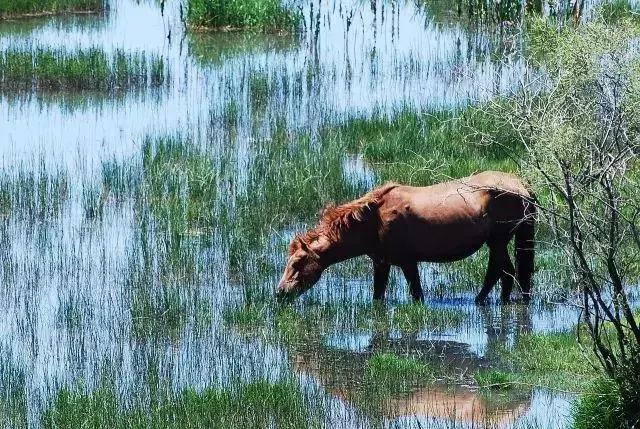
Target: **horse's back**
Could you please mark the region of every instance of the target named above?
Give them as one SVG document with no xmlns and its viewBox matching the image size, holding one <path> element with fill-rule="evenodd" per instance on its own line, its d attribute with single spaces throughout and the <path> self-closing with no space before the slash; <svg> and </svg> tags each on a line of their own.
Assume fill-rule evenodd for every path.
<svg viewBox="0 0 640 429">
<path fill-rule="evenodd" d="M 518 217 L 522 198 L 530 195 L 523 183 L 516 176 L 504 173 L 488 171 L 469 177 L 424 187 L 398 186 L 387 193 L 379 210 L 382 223 L 381 237 L 385 245 L 408 258 L 429 261 L 447 261 L 460 259 L 468 256 L 476 251 L 494 236 L 499 234 L 507 235 L 510 228 L 508 224 L 510 219 Z"/>
</svg>

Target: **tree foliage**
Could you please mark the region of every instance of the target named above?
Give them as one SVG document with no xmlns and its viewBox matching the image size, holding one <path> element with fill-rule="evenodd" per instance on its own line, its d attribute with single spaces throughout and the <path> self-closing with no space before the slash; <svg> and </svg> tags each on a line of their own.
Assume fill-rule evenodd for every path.
<svg viewBox="0 0 640 429">
<path fill-rule="evenodd" d="M 540 23 L 530 43 L 534 73 L 523 79 L 511 98 L 491 102 L 487 109 L 500 123 L 502 128 L 516 134 L 527 153 L 521 165 L 522 172 L 537 193 L 544 218 L 550 226 L 552 243 L 565 252 L 573 283 L 580 289 L 582 317 L 593 340 L 589 342 L 605 374 L 617 383 L 625 405 L 622 427 L 637 425 L 640 406 L 640 388 L 630 387 L 628 380 L 638 380 L 640 371 L 638 360 L 640 337 L 639 321 L 632 311 L 630 296 L 638 281 L 640 254 L 640 164 L 640 46 L 637 39 L 640 33 L 636 24 L 622 18 L 613 24 L 602 19 L 582 26 L 559 30 Z M 492 144 L 501 143 L 494 134 Z"/>
</svg>

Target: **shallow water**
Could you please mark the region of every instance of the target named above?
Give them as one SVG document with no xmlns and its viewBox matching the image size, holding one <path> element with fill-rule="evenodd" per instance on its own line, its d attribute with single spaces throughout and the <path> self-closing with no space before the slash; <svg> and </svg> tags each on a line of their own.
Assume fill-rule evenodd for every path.
<svg viewBox="0 0 640 429">
<path fill-rule="evenodd" d="M 39 427 L 40 417 L 62 386 L 95 387 L 105 376 L 114 378 L 123 402 L 142 395 L 152 369 L 173 388 L 221 386 L 258 378 L 275 379 L 294 372 L 306 389 L 325 394 L 328 426 L 357 428 L 365 424 L 398 427 L 470 427 L 485 419 L 499 427 L 566 427 L 572 396 L 538 389 L 525 391 L 500 406 L 488 405 L 478 391 L 468 386 L 418 388 L 372 418 L 362 413 L 341 386 L 326 381 L 339 375 L 322 373 L 324 357 L 341 352 L 350 360 L 369 352 L 377 333 L 339 325 L 305 350 L 292 351 L 280 343 L 244 335 L 224 325 L 221 314 L 248 298 L 231 263 L 223 226 L 201 234 L 209 236 L 205 246 L 193 236 L 178 246 L 189 255 L 174 268 L 169 267 L 167 241 L 153 229 L 160 220 L 136 207 L 135 197 L 108 202 L 101 217 L 90 220 L 84 213 L 85 191 L 99 183 L 105 162 L 139 163 L 146 136 L 190 135 L 213 162 L 222 164 L 230 152 L 232 161 L 223 165 L 234 185 L 220 180 L 219 205 L 232 204 L 246 192 L 254 163 L 279 122 L 291 133 L 298 130 L 316 138 L 323 127 L 360 117 L 389 116 L 402 109 L 454 108 L 506 92 L 525 70 L 520 55 L 522 41 L 518 28 L 471 25 L 446 6 L 430 7 L 414 1 L 379 1 L 315 0 L 303 4 L 306 31 L 300 35 L 276 36 L 236 33 L 205 35 L 184 34 L 176 1 L 163 12 L 155 1 L 116 0 L 105 16 L 55 18 L 0 23 L 0 49 L 15 45 L 63 47 L 101 47 L 110 52 L 120 48 L 163 55 L 171 74 L 167 88 L 109 97 L 98 94 L 1 94 L 0 99 L 0 155 L 5 175 L 15 178 L 24 169 L 44 176 L 59 169 L 69 181 L 59 210 L 40 215 L 28 211 L 2 218 L 0 309 L 6 316 L 0 323 L 0 377 L 5 403 L 23 407 L 30 427 Z M 426 305 L 463 312 L 465 322 L 456 327 L 414 333 L 410 339 L 392 331 L 384 341 L 398 342 L 409 353 L 440 359 L 459 370 L 490 365 L 493 345 L 512 346 L 522 332 L 564 331 L 575 325 L 578 314 L 569 307 L 534 304 L 529 310 L 516 306 L 475 307 L 471 291 L 430 299 Z M 298 306 L 303 308 L 309 302 L 345 302 L 345 308 L 370 301 L 369 271 L 366 263 L 357 262 L 331 272 Z M 275 232 L 264 252 L 271 266 L 264 273 L 252 265 L 253 252 L 242 256 L 256 271 L 255 283 L 269 292 L 283 266 L 286 242 L 301 224 Z M 137 309 L 166 291 L 177 294 L 183 317 L 175 325 L 155 327 Z M 353 189 L 364 190 L 377 183 L 375 171 L 357 156 L 345 156 L 339 174 Z M 390 287 L 390 307 L 408 299 L 404 283 L 395 277 Z M 431 292 L 441 279 L 437 267 L 425 266 L 422 273 Z M 230 105 L 235 112 L 229 126 Z"/>
</svg>

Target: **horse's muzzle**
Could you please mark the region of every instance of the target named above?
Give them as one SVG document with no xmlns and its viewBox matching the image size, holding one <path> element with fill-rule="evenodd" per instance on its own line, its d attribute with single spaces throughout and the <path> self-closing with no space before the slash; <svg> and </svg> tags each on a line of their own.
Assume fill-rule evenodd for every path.
<svg viewBox="0 0 640 429">
<path fill-rule="evenodd" d="M 289 290 L 288 291 L 286 287 L 280 286 L 276 289 L 275 295 L 276 301 L 276 302 L 281 303 L 289 303 L 293 301 L 299 294 L 294 291 Z"/>
</svg>

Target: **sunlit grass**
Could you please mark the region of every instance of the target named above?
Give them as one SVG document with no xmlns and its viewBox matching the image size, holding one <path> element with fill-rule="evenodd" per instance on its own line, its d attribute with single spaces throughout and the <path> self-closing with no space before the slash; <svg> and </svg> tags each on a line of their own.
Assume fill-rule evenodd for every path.
<svg viewBox="0 0 640 429">
<path fill-rule="evenodd" d="M 412 303 L 408 304 L 401 304 L 392 310 L 392 323 L 394 327 L 402 331 L 414 332 L 422 329 L 433 330 L 452 328 L 459 326 L 464 322 L 465 316 L 464 312 L 452 309 L 447 309 L 431 308 L 421 303 Z"/>
</svg>

